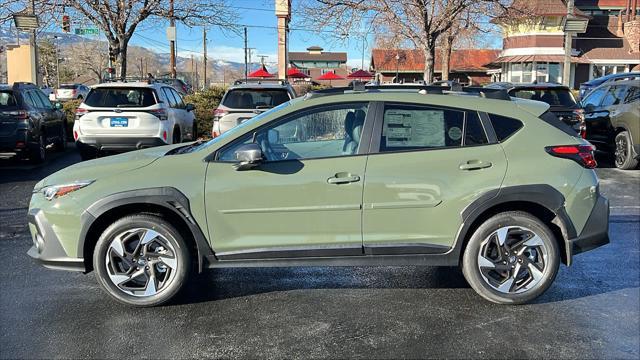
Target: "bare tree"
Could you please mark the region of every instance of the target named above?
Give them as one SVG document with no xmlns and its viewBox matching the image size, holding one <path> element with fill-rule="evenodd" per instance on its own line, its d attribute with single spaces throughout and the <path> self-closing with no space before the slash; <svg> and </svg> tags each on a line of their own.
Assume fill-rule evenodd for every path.
<svg viewBox="0 0 640 360">
<path fill-rule="evenodd" d="M 89 74 L 93 76 L 98 83 L 102 81 L 104 72 L 107 66 L 108 60 L 108 56 L 104 43 L 97 41 L 82 41 L 67 46 L 61 50 L 67 60 L 67 66 L 73 70 L 76 74 L 83 75 Z"/>
<path fill-rule="evenodd" d="M 119 75 L 121 79 L 125 79 L 127 74 L 127 52 L 129 43 L 135 32 L 141 24 L 149 20 L 156 21 L 169 19 L 170 13 L 175 21 L 181 22 L 189 26 L 203 25 L 227 28 L 232 26 L 236 15 L 232 8 L 227 4 L 227 0 L 174 0 L 174 10 L 171 14 L 169 8 L 169 1 L 157 0 L 64 0 L 61 5 L 73 10 L 76 14 L 87 19 L 101 30 L 106 35 L 109 46 L 109 58 L 119 65 Z"/>
<path fill-rule="evenodd" d="M 424 80 L 430 83 L 433 79 L 435 51 L 438 38 L 452 27 L 456 19 L 465 12 L 474 13 L 486 12 L 488 8 L 492 13 L 494 8 L 501 8 L 510 0 L 371 0 L 367 1 L 359 0 L 317 0 L 303 6 L 308 24 L 320 28 L 333 28 L 338 36 L 344 37 L 365 22 L 371 23 L 374 28 L 390 29 L 397 32 L 398 36 L 409 41 L 415 47 L 422 50 L 425 59 L 424 70 Z"/>
</svg>

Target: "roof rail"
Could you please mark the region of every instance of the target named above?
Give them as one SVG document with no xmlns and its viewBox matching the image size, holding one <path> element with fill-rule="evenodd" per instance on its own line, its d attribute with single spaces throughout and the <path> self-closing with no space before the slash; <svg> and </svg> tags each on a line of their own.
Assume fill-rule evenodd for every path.
<svg viewBox="0 0 640 360">
<path fill-rule="evenodd" d="M 253 78 L 250 78 L 246 79 L 239 79 L 234 81 L 233 85 L 247 84 L 250 83 L 257 83 L 257 84 L 274 82 L 283 85 L 289 84 L 288 80 L 282 79 L 267 78 L 263 79 Z"/>
<path fill-rule="evenodd" d="M 406 85 L 401 84 L 381 85 L 372 85 L 363 87 L 360 85 L 355 85 L 352 87 L 341 87 L 331 88 L 309 92 L 305 98 L 310 98 L 340 94 L 353 93 L 391 91 L 399 91 L 403 90 L 407 91 L 416 90 L 420 93 L 425 94 L 429 94 L 444 95 L 449 94 L 472 95 L 476 95 L 484 98 L 502 100 L 512 100 L 506 89 L 501 89 L 486 88 L 477 86 L 463 86 L 459 85 L 449 86 L 439 86 L 414 84 Z"/>
</svg>

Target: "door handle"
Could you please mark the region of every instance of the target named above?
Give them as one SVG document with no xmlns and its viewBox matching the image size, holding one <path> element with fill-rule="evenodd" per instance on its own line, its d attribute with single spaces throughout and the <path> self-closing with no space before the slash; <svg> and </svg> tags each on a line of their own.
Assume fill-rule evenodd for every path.
<svg viewBox="0 0 640 360">
<path fill-rule="evenodd" d="M 356 182 L 360 181 L 360 177 L 357 175 L 353 175 L 349 173 L 338 173 L 334 175 L 334 176 L 327 179 L 327 183 L 332 184 L 343 184 Z"/>
<path fill-rule="evenodd" d="M 479 169 L 488 168 L 492 166 L 492 163 L 487 161 L 475 160 L 470 160 L 465 163 L 461 163 L 459 166 L 460 171 L 461 170 L 475 170 Z"/>
</svg>

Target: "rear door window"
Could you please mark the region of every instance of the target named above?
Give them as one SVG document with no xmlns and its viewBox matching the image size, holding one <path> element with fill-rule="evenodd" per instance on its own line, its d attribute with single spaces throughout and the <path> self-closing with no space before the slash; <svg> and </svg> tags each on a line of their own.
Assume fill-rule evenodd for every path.
<svg viewBox="0 0 640 360">
<path fill-rule="evenodd" d="M 608 106 L 617 105 L 623 102 L 626 95 L 627 86 L 611 86 L 604 97 L 602 102 L 602 106 Z"/>
<path fill-rule="evenodd" d="M 385 104 L 379 152 L 386 152 L 420 150 L 478 145 L 489 143 L 477 113 L 473 112 L 416 105 Z"/>
<path fill-rule="evenodd" d="M 166 87 L 163 87 L 162 90 L 169 103 L 169 105 L 171 108 L 175 108 L 177 107 L 177 103 L 176 99 L 173 94 L 170 88 Z"/>
<path fill-rule="evenodd" d="M 120 108 L 129 107 L 148 107 L 156 104 L 157 102 L 153 90 L 149 88 L 127 88 L 106 87 L 102 88 L 93 88 L 85 100 L 86 105 L 94 107 L 116 107 Z"/>
<path fill-rule="evenodd" d="M 169 88 L 169 89 L 173 95 L 176 102 L 176 107 L 182 109 L 185 107 L 184 104 L 183 100 L 179 92 L 172 88 Z"/>
<path fill-rule="evenodd" d="M 274 107 L 290 100 L 289 95 L 286 89 L 235 89 L 229 91 L 224 98 L 222 105 L 235 109 L 265 109 Z"/>
<path fill-rule="evenodd" d="M 26 92 L 27 96 L 29 96 L 31 100 L 31 104 L 36 107 L 36 108 L 41 109 L 45 108 L 45 105 L 42 100 L 38 95 L 36 91 L 30 90 Z"/>
<path fill-rule="evenodd" d="M 32 94 L 38 97 L 43 105 L 44 108 L 48 109 L 52 109 L 54 107 L 53 106 L 47 97 L 40 91 L 36 91 L 38 90 L 34 91 L 33 90 Z"/>
</svg>

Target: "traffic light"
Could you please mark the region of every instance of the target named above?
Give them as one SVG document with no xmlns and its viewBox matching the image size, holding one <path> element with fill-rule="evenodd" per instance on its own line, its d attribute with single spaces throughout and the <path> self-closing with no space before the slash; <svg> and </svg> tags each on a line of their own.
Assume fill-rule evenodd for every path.
<svg viewBox="0 0 640 360">
<path fill-rule="evenodd" d="M 71 29 L 71 25 L 70 16 L 66 15 L 63 15 L 62 20 L 62 28 L 63 32 L 69 33 Z"/>
</svg>

